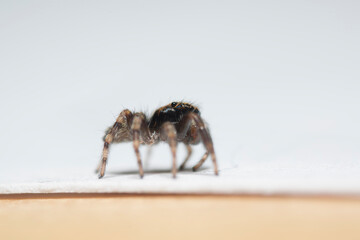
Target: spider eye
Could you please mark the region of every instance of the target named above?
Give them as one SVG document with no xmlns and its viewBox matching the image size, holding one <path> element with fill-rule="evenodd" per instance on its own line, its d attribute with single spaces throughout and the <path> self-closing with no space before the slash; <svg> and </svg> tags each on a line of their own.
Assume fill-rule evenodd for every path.
<svg viewBox="0 0 360 240">
<path fill-rule="evenodd" d="M 176 102 L 172 102 L 171 105 L 171 107 L 174 107 L 178 104 Z"/>
</svg>

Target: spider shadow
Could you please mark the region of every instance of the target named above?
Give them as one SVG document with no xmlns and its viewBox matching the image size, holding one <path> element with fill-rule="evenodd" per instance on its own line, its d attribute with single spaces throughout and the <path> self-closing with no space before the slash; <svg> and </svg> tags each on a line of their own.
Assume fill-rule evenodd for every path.
<svg viewBox="0 0 360 240">
<path fill-rule="evenodd" d="M 107 174 L 109 174 L 106 178 L 115 177 L 118 175 L 138 175 L 139 173 L 140 172 L 136 169 L 136 170 L 117 171 L 107 171 Z M 163 174 L 171 174 L 171 169 L 151 169 L 149 170 L 144 170 L 144 175 L 148 175 Z M 206 170 L 211 168 L 209 167 L 200 167 L 197 171 L 193 171 L 192 168 L 186 168 L 180 171 L 181 170 L 177 169 L 177 173 L 187 173 L 185 174 L 200 172 L 203 170 Z"/>
</svg>

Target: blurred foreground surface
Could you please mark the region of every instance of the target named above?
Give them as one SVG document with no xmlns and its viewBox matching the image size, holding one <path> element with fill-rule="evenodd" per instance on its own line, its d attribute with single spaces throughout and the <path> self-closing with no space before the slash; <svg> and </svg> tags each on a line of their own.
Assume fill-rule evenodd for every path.
<svg viewBox="0 0 360 240">
<path fill-rule="evenodd" d="M 294 197 L 218 196 L 178 196 L 170 195 L 166 196 L 134 195 L 60 195 L 34 195 L 0 196 L 0 239 L 7 239 L 175 239 L 270 239 L 360 239 L 360 198 L 304 198 Z"/>
</svg>

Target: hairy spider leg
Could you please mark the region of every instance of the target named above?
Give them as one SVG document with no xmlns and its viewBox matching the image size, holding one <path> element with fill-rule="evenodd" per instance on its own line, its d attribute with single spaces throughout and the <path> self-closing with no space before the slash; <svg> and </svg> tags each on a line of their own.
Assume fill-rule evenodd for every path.
<svg viewBox="0 0 360 240">
<path fill-rule="evenodd" d="M 208 130 L 207 130 L 203 121 L 200 116 L 194 113 L 188 113 L 188 114 L 184 116 L 184 117 L 179 124 L 178 135 L 179 133 L 179 139 L 184 139 L 193 121 L 195 122 L 196 129 L 200 134 L 203 143 L 207 151 L 211 155 L 214 168 L 215 175 L 218 175 L 218 168 L 216 160 L 216 157 L 212 140 Z M 199 168 L 205 160 L 200 160 L 200 164 L 198 167 L 196 164 L 196 168 L 195 170 Z"/>
<path fill-rule="evenodd" d="M 194 171 L 196 171 L 200 166 L 201 168 L 201 166 L 205 161 L 208 157 L 209 153 L 207 152 L 205 152 L 205 153 L 198 163 L 191 169 Z"/>
<path fill-rule="evenodd" d="M 185 145 L 187 149 L 187 155 L 180 167 L 179 170 L 183 170 L 185 167 L 186 162 L 188 161 L 192 153 L 192 149 L 190 145 L 189 144 L 185 144 Z"/>
<path fill-rule="evenodd" d="M 160 132 L 160 138 L 166 140 L 169 144 L 172 154 L 173 159 L 172 164 L 172 170 L 173 178 L 176 178 L 176 157 L 177 143 L 176 138 L 177 140 L 177 133 L 175 128 L 174 125 L 169 122 L 164 122 L 166 123 L 162 124 Z"/>
<path fill-rule="evenodd" d="M 143 178 L 144 174 L 141 159 L 139 148 L 140 144 L 140 131 L 142 127 L 143 124 L 144 126 L 144 121 L 142 117 L 140 115 L 136 114 L 133 119 L 131 127 L 132 132 L 133 136 L 133 145 L 135 153 L 137 158 L 137 162 L 138 164 L 140 177 Z"/>
<path fill-rule="evenodd" d="M 100 179 L 104 176 L 108 157 L 110 144 L 112 143 L 115 134 L 121 126 L 121 123 L 126 122 L 124 121 L 130 122 L 132 118 L 132 112 L 127 109 L 121 112 L 116 120 L 116 121 L 105 137 L 104 141 L 104 145 L 103 149 L 102 158 L 97 170 L 97 172 L 100 171 L 99 176 Z"/>
</svg>

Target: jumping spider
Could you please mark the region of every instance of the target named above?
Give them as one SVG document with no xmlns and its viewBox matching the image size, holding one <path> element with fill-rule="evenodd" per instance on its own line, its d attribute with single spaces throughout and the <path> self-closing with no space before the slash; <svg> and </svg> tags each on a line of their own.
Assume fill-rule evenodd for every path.
<svg viewBox="0 0 360 240">
<path fill-rule="evenodd" d="M 206 151 L 201 160 L 192 168 L 195 172 L 201 166 L 210 154 L 213 162 L 215 174 L 218 175 L 218 171 L 214 149 L 210 134 L 200 115 L 198 108 L 188 103 L 180 102 L 173 102 L 156 110 L 148 121 L 144 113 L 140 112 L 133 113 L 127 109 L 121 112 L 113 126 L 108 128 L 103 139 L 104 143 L 102 159 L 97 169 L 99 173 L 99 178 L 103 177 L 105 173 L 105 169 L 108 157 L 109 149 L 110 144 L 114 143 L 127 142 L 132 141 L 138 163 L 140 176 L 142 178 L 144 174 L 139 149 L 140 144 L 152 145 L 161 141 L 168 142 L 172 153 L 172 172 L 174 179 L 176 175 L 176 158 L 177 142 L 181 142 L 186 145 L 188 153 L 184 161 L 180 167 L 181 171 L 190 157 L 192 150 L 190 145 L 194 145 L 202 141 L 205 147 Z"/>
</svg>

